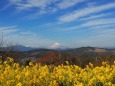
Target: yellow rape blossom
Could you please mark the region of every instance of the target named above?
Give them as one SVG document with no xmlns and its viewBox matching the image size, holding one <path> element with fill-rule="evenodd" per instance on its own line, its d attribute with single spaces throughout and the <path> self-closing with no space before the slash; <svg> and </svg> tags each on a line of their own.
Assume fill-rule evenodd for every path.
<svg viewBox="0 0 115 86">
<path fill-rule="evenodd" d="M 43 65 L 35 64 L 34 66 L 32 62 L 30 62 L 28 66 L 25 67 L 13 62 L 13 59 L 9 58 L 8 57 L 8 61 L 4 61 L 1 65 L 0 63 L 0 86 L 115 86 L 115 63 L 114 63 L 111 65 L 110 66 L 107 62 L 103 62 L 101 67 L 94 67 L 93 64 L 89 63 L 90 64 L 85 67 L 87 68 L 82 68 L 76 65 L 66 65 L 62 64 L 58 66 L 50 65 Z M 10 64 L 9 64 L 9 61 L 14 63 Z M 67 64 L 69 64 L 67 60 L 66 63 Z"/>
<path fill-rule="evenodd" d="M 16 86 L 21 86 L 23 85 L 19 82 Z"/>
</svg>

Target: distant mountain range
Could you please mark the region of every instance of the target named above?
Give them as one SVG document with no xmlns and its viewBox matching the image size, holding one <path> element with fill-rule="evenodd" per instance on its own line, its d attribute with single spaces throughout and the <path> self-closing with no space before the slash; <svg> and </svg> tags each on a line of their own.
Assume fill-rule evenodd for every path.
<svg viewBox="0 0 115 86">
<path fill-rule="evenodd" d="M 23 51 L 21 52 L 26 51 L 34 52 L 39 51 L 55 51 L 53 50 L 58 51 L 71 51 L 74 52 L 72 51 L 81 52 L 115 52 L 115 48 L 104 48 L 90 47 L 91 46 L 86 47 L 74 48 L 64 48 L 66 47 L 62 48 L 50 49 L 40 48 L 36 48 L 28 47 L 21 45 L 14 45 L 16 46 L 5 47 L 6 50 L 12 48 L 16 49 L 14 50 Z M 2 49 L 2 48 L 1 47 L 1 49 Z"/>
<path fill-rule="evenodd" d="M 3 47 L 0 48 L 0 51 L 7 51 L 11 50 L 18 51 L 28 51 L 36 49 L 37 48 L 28 47 L 20 45 L 14 45 L 16 46 Z"/>
<path fill-rule="evenodd" d="M 15 47 L 14 45 L 13 47 L 19 51 L 44 51 L 57 50 L 67 50 L 71 48 L 69 48 L 64 47 L 52 49 L 44 48 L 38 48 L 28 47 L 21 45 L 16 45 Z M 12 46 L 11 46 L 11 47 L 12 47 Z"/>
<path fill-rule="evenodd" d="M 94 54 L 99 53 L 97 54 L 101 53 L 99 54 L 104 54 L 104 53 L 108 54 L 108 55 L 112 53 L 115 54 L 115 49 L 99 48 L 95 47 L 82 47 L 78 48 L 73 48 L 69 49 L 71 48 L 63 49 L 42 49 L 44 48 L 36 49 L 32 49 L 28 51 L 24 52 L 28 54 L 28 56 L 35 57 L 39 57 L 39 55 L 42 56 L 44 55 L 52 52 L 65 53 L 69 55 L 70 54 L 75 55 L 79 55 L 77 54 L 81 55 L 84 54 L 82 55 L 87 54 Z"/>
<path fill-rule="evenodd" d="M 17 50 L 22 51 L 50 51 L 54 50 L 59 51 L 69 51 L 73 50 L 71 51 L 84 52 L 106 52 L 115 51 L 115 48 L 110 48 L 112 49 L 107 48 L 103 48 L 93 47 L 88 46 L 88 47 L 72 48 L 64 48 L 66 47 L 62 48 L 51 49 L 43 48 L 36 48 L 28 47 L 20 45 L 15 45 L 17 46 L 14 46 Z"/>
<path fill-rule="evenodd" d="M 107 52 L 107 49 L 103 48 L 90 47 L 81 47 L 79 48 L 71 49 L 68 51 L 72 51 L 83 52 Z"/>
<path fill-rule="evenodd" d="M 92 61 L 92 59 L 95 60 L 95 58 L 97 58 L 98 56 L 99 60 L 100 60 L 100 57 L 104 59 L 104 57 L 111 57 L 111 59 L 114 59 L 115 58 L 115 48 L 109 49 L 109 48 L 98 48 L 98 47 L 90 47 L 89 45 L 88 47 L 80 47 L 80 48 L 66 48 L 64 47 L 64 48 L 57 48 L 58 49 L 32 48 L 32 47 L 26 47 L 26 46 L 22 46 L 22 45 L 16 45 L 17 46 L 3 47 L 3 48 L 0 48 L 2 50 L 2 49 L 5 49 L 6 51 L 9 51 L 9 50 L 16 50 L 21 52 L 15 52 L 13 56 L 18 57 L 18 59 L 16 58 L 16 61 L 24 63 L 23 62 L 26 62 L 26 61 L 38 61 L 39 62 L 39 61 L 46 61 L 47 64 L 47 61 L 51 62 L 52 57 L 56 62 L 53 63 L 57 63 L 57 62 L 60 62 L 61 63 L 63 61 L 69 60 L 71 62 L 71 61 L 73 62 L 76 61 L 77 58 L 78 60 L 82 60 L 82 61 L 87 62 L 87 61 Z M 15 53 L 16 53 L 16 56 L 15 56 Z M 18 56 L 17 56 L 17 53 L 18 53 Z M 79 62 L 76 62 L 76 63 L 79 63 Z M 12 52 L 11 53 L 12 54 Z M 92 57 L 92 58 L 91 58 Z"/>
<path fill-rule="evenodd" d="M 28 47 L 20 45 L 15 45 L 17 46 L 14 46 L 17 50 L 22 51 L 28 51 L 36 49 L 37 48 Z"/>
</svg>

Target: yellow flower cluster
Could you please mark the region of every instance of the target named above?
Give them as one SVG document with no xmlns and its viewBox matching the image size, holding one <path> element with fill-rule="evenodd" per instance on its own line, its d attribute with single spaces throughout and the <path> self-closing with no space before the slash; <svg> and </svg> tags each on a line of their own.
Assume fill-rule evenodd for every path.
<svg viewBox="0 0 115 86">
<path fill-rule="evenodd" d="M 14 63 L 12 58 L 8 58 L 7 61 L 1 62 L 0 65 L 0 86 L 115 86 L 115 63 L 112 65 L 110 65 L 105 62 L 102 63 L 102 66 L 98 67 L 94 67 L 93 64 L 89 63 L 90 64 L 85 67 L 87 68 L 80 68 L 79 66 L 75 65 L 70 65 L 66 62 L 68 65 L 63 65 L 63 64 L 58 66 L 50 65 L 46 65 L 42 66 L 39 64 L 37 64 L 29 63 L 29 65 L 25 67 L 18 64 L 19 63 Z"/>
</svg>

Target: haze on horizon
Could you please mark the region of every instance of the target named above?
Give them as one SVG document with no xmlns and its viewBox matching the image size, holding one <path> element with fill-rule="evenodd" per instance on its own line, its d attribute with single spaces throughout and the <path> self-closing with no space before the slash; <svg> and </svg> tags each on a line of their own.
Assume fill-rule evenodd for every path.
<svg viewBox="0 0 115 86">
<path fill-rule="evenodd" d="M 40 48 L 38 47 L 49 48 L 55 48 L 66 47 L 73 48 L 85 46 L 100 47 L 106 47 L 110 48 L 115 47 L 115 0 L 1 0 L 0 3 L 0 34 L 4 33 L 3 34 L 4 40 L 11 43 L 14 42 L 18 43 L 20 45 L 35 47 Z M 1 35 L 0 35 L 0 41 L 1 39 Z"/>
</svg>

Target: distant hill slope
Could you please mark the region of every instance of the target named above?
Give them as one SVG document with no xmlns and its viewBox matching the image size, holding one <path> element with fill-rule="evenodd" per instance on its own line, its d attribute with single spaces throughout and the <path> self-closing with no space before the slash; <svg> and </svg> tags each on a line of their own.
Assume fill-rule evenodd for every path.
<svg viewBox="0 0 115 86">
<path fill-rule="evenodd" d="M 89 55 L 87 56 L 91 55 L 89 56 L 94 56 L 98 53 L 99 54 L 106 55 L 110 55 L 111 53 L 115 54 L 115 50 L 111 49 L 113 50 L 104 48 L 89 47 L 81 47 L 79 48 L 70 49 L 62 50 L 57 49 L 59 50 L 54 49 L 56 50 L 52 49 L 42 49 L 44 48 L 29 50 L 30 51 L 25 51 L 24 53 L 26 57 L 32 57 L 39 58 L 43 57 L 43 56 L 53 52 L 55 53 L 56 52 L 62 54 L 60 55 L 65 55 L 61 57 L 74 57 L 78 55 L 84 55 L 82 56 Z"/>
<path fill-rule="evenodd" d="M 7 51 L 11 50 L 16 51 L 28 51 L 36 49 L 37 48 L 28 47 L 20 45 L 14 45 L 16 46 L 3 47 L 2 46 L 2 50 Z"/>
<path fill-rule="evenodd" d="M 97 53 L 101 52 L 99 53 L 104 52 L 110 52 L 115 50 L 111 50 L 104 48 L 91 47 L 79 47 L 81 48 L 70 49 L 67 51 L 76 52 L 99 52 Z"/>
<path fill-rule="evenodd" d="M 74 52 L 72 51 L 77 52 L 115 52 L 115 48 L 110 49 L 106 48 L 90 47 L 89 46 L 87 47 L 73 48 L 65 48 L 61 49 L 61 48 L 56 49 L 52 49 L 40 48 L 36 48 L 28 47 L 21 45 L 17 45 L 13 46 L 0 48 L 1 49 L 5 48 L 3 49 L 7 50 L 13 48 L 16 50 L 24 52 L 22 51 L 25 51 L 29 53 L 39 52 L 43 52 L 46 51 L 44 52 L 55 51 L 69 51 Z"/>
<path fill-rule="evenodd" d="M 36 49 L 37 48 L 28 47 L 20 45 L 17 45 L 13 47 L 16 47 L 17 51 L 19 48 L 19 51 L 28 51 Z"/>
<path fill-rule="evenodd" d="M 84 52 L 99 52 L 97 53 L 106 52 L 115 52 L 115 49 L 99 48 L 97 47 L 88 47 L 90 46 L 86 47 L 74 48 L 69 49 L 71 48 L 59 49 L 50 49 L 40 48 L 36 48 L 35 50 L 35 48 L 20 46 L 22 47 L 19 46 L 21 51 L 27 51 L 29 53 L 33 53 L 37 52 L 35 53 L 40 52 L 51 52 L 56 51 L 65 52 L 69 52 L 67 51 L 72 52 L 81 52 L 79 53 Z"/>
</svg>

